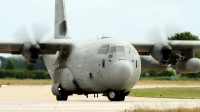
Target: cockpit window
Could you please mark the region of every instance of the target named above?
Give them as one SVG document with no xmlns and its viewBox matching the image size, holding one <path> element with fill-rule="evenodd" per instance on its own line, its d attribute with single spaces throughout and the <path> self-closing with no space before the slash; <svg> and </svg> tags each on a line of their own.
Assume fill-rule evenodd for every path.
<svg viewBox="0 0 200 112">
<path fill-rule="evenodd" d="M 110 47 L 110 52 L 108 53 L 112 53 L 116 52 L 116 47 Z"/>
<path fill-rule="evenodd" d="M 133 57 L 133 53 L 130 48 L 122 46 L 109 47 L 111 46 L 109 44 L 105 44 L 103 45 L 102 45 L 97 54 L 97 55 L 104 54 L 112 53 L 119 52 L 123 52 L 127 54 L 131 57 Z"/>
<path fill-rule="evenodd" d="M 109 46 L 109 44 L 105 44 L 103 45 L 102 45 L 97 54 L 108 54 L 110 44 Z"/>
<path fill-rule="evenodd" d="M 116 47 L 110 47 L 110 52 L 108 53 L 121 52 L 125 52 L 124 46 L 118 46 Z"/>
<path fill-rule="evenodd" d="M 117 46 L 117 52 L 125 52 L 124 47 L 125 46 Z"/>
</svg>

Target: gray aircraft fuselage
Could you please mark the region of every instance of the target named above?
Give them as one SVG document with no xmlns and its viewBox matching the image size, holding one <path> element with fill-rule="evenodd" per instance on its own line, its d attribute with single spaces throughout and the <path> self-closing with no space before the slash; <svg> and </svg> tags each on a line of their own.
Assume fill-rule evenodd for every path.
<svg viewBox="0 0 200 112">
<path fill-rule="evenodd" d="M 141 70 L 141 63 L 139 54 L 136 50 L 130 43 L 112 38 L 101 39 L 88 41 L 82 41 L 78 42 L 71 47 L 71 50 L 66 52 L 70 52 L 69 55 L 63 55 L 63 53 L 57 52 L 57 54 L 53 56 L 45 55 L 43 57 L 48 70 L 55 83 L 55 76 L 54 72 L 59 69 L 66 68 L 70 70 L 78 84 L 78 88 L 88 93 L 101 93 L 109 89 L 119 91 L 129 92 L 130 90 L 136 83 L 139 79 Z M 63 82 L 65 82 L 65 78 L 62 78 Z M 68 85 L 62 85 L 63 88 Z"/>
</svg>

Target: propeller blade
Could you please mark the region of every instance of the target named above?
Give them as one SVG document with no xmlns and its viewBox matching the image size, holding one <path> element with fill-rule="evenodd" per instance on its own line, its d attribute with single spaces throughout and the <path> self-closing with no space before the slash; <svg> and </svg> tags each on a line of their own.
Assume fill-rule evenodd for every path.
<svg viewBox="0 0 200 112">
<path fill-rule="evenodd" d="M 175 35 L 177 33 L 184 32 L 185 30 L 179 26 L 174 24 L 160 24 L 158 25 L 157 25 L 152 28 L 145 34 L 144 38 L 148 40 L 154 41 L 158 41 L 163 42 L 168 41 L 168 37 Z"/>
<path fill-rule="evenodd" d="M 44 23 L 40 22 L 31 22 L 24 24 L 17 29 L 13 34 L 12 37 L 16 39 L 31 40 L 40 40 L 46 37 L 46 34 L 47 36 L 50 32 L 52 28 L 52 27 Z"/>
</svg>

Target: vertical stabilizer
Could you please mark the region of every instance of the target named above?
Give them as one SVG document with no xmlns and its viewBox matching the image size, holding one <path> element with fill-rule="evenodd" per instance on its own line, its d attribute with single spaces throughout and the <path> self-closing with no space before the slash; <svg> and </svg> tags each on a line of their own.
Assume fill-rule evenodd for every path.
<svg viewBox="0 0 200 112">
<path fill-rule="evenodd" d="M 71 38 L 66 34 L 68 34 L 67 25 L 66 16 L 65 5 L 65 1 L 63 0 L 55 0 L 55 17 L 54 32 L 54 38 L 57 39 L 67 39 Z"/>
</svg>

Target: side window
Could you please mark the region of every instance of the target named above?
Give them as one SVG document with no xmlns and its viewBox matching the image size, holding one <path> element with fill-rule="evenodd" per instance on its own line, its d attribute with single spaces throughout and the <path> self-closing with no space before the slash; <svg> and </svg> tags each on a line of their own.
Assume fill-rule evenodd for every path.
<svg viewBox="0 0 200 112">
<path fill-rule="evenodd" d="M 109 54 L 108 58 L 113 58 L 113 54 Z"/>
<path fill-rule="evenodd" d="M 136 61 L 136 69 L 137 67 L 137 59 Z"/>
<path fill-rule="evenodd" d="M 102 68 L 105 68 L 105 59 L 103 59 L 102 62 Z"/>
</svg>

